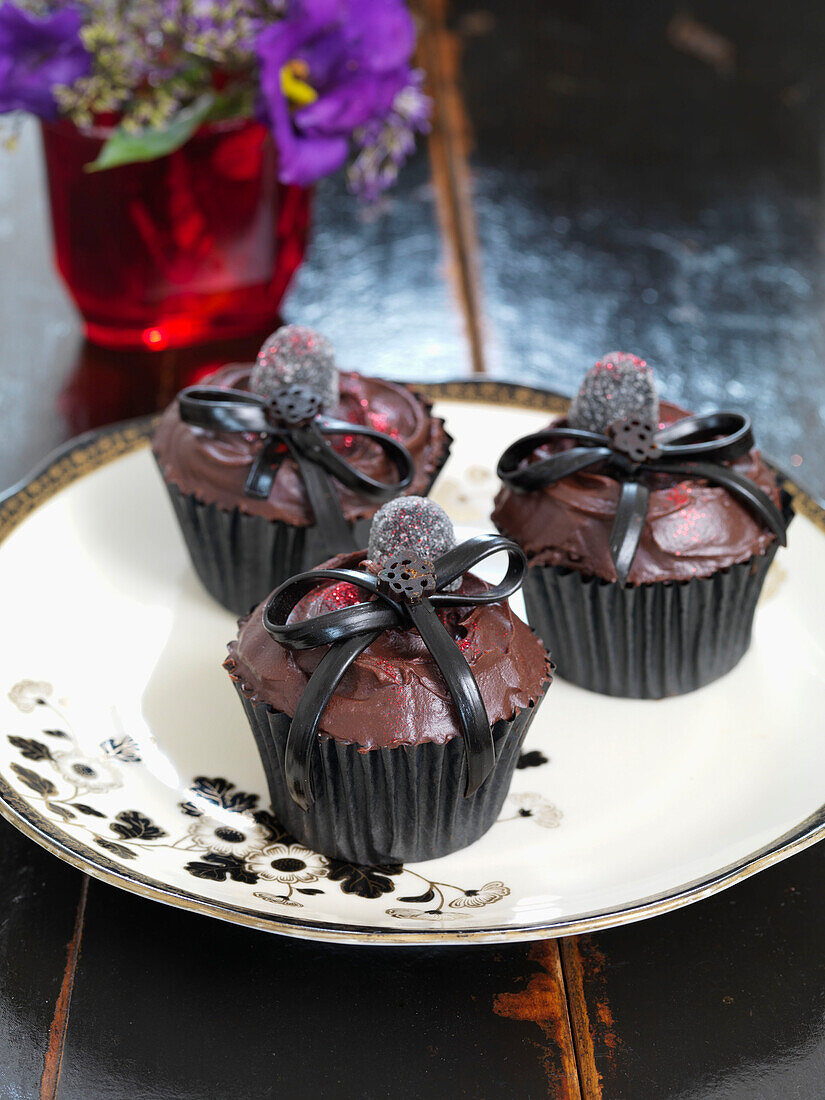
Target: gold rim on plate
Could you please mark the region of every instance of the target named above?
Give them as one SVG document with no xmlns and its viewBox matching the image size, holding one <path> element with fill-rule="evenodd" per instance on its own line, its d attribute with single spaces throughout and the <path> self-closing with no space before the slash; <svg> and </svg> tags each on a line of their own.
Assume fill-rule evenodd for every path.
<svg viewBox="0 0 825 1100">
<path fill-rule="evenodd" d="M 147 898 L 258 929 L 321 941 L 393 945 L 514 942 L 586 933 L 630 923 L 678 909 L 734 885 L 825 838 L 825 804 L 786 833 L 751 854 L 704 877 L 622 907 L 599 910 L 556 921 L 518 927 L 506 926 L 472 930 L 400 930 L 315 922 L 311 920 L 266 915 L 235 905 L 225 905 L 172 887 L 160 881 L 126 869 L 86 845 L 71 840 L 0 777 L 0 814 L 21 832 L 70 865 L 101 880 Z M 77 437 L 55 452 L 29 477 L 0 497 L 0 542 L 4 541 L 19 523 L 49 499 L 79 479 L 121 457 L 148 446 L 158 418 L 151 416 L 102 428 Z M 481 379 L 412 385 L 417 391 L 434 400 L 503 405 L 558 414 L 566 410 L 569 400 L 555 393 L 523 385 Z M 825 507 L 783 472 L 785 488 L 793 499 L 794 508 L 825 533 Z"/>
</svg>

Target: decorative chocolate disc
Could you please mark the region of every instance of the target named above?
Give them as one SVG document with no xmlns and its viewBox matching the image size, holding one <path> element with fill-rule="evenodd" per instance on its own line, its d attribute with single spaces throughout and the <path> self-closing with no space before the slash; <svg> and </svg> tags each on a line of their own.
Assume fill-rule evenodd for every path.
<svg viewBox="0 0 825 1100">
<path fill-rule="evenodd" d="M 635 463 L 641 463 L 659 455 L 660 449 L 654 437 L 658 427 L 654 422 L 638 417 L 632 417 L 614 422 L 609 426 L 607 433 L 614 450 L 626 455 Z"/>
<path fill-rule="evenodd" d="M 321 400 L 318 395 L 306 386 L 295 384 L 277 389 L 268 401 L 267 414 L 272 423 L 286 425 L 291 427 L 307 423 L 315 418 L 321 410 Z"/>
<path fill-rule="evenodd" d="M 436 578 L 432 561 L 420 557 L 410 552 L 406 553 L 402 552 L 386 559 L 378 575 L 379 585 L 390 595 L 410 603 L 419 602 L 424 596 L 434 593 L 436 588 Z"/>
</svg>

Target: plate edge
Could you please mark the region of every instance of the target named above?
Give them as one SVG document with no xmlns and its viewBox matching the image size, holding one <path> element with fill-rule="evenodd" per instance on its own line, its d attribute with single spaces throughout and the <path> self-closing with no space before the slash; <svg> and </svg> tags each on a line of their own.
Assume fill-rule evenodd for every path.
<svg viewBox="0 0 825 1100">
<path fill-rule="evenodd" d="M 525 942 L 584 934 L 625 925 L 678 910 L 731 887 L 817 843 L 825 837 L 825 804 L 795 827 L 770 844 L 704 878 L 691 881 L 665 894 L 656 895 L 623 909 L 597 910 L 558 922 L 519 927 L 500 926 L 473 930 L 409 930 L 312 922 L 282 917 L 273 918 L 236 906 L 226 906 L 137 873 L 131 875 L 108 858 L 89 848 L 90 856 L 84 855 L 85 844 L 75 847 L 65 844 L 58 834 L 37 824 L 51 825 L 0 777 L 0 816 L 52 854 L 94 878 L 141 897 L 263 931 L 316 941 L 391 946 L 443 946 L 477 943 Z M 16 802 L 25 807 L 25 813 L 15 806 Z"/>
<path fill-rule="evenodd" d="M 90 848 L 94 861 L 63 843 L 58 835 L 33 824 L 40 815 L 0 778 L 0 815 L 46 850 L 87 874 L 138 895 L 228 921 L 299 938 L 357 944 L 410 945 L 515 942 L 574 935 L 627 924 L 678 909 L 719 892 L 807 848 L 825 837 L 825 805 L 769 845 L 710 875 L 624 909 L 596 911 L 553 924 L 471 930 L 407 931 L 290 922 L 288 918 L 271 919 L 237 907 L 224 907 L 142 876 L 132 877 Z M 78 479 L 123 456 L 148 445 L 160 415 L 156 414 L 94 429 L 68 441 L 44 459 L 33 471 L 0 495 L 0 543 L 35 509 Z M 553 391 L 491 379 L 464 379 L 431 383 L 409 382 L 410 388 L 430 399 L 496 404 L 556 413 L 565 412 L 570 400 Z M 793 501 L 795 507 L 825 533 L 825 506 L 777 464 L 773 463 Z M 11 804 L 18 799 L 26 808 L 25 815 Z"/>
</svg>

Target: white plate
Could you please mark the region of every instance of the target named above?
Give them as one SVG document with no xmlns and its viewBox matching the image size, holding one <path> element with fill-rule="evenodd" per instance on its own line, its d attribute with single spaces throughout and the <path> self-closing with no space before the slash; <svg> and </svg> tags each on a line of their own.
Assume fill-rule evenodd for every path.
<svg viewBox="0 0 825 1100">
<path fill-rule="evenodd" d="M 786 551 L 779 554 L 757 615 L 753 647 L 738 667 L 719 682 L 683 698 L 653 702 L 614 700 L 555 681 L 533 725 L 501 819 L 472 847 L 435 862 L 368 872 L 327 861 L 256 825 L 251 813 L 266 806 L 265 783 L 250 731 L 221 661 L 235 621 L 203 592 L 192 571 L 146 441 L 147 422 L 85 436 L 0 505 L 0 598 L 4 627 L 0 644 L 0 812 L 52 852 L 90 874 L 148 897 L 263 929 L 319 939 L 394 943 L 531 939 L 623 924 L 703 898 L 820 839 L 825 829 L 825 773 L 821 721 L 825 667 L 823 513 L 802 494 Z M 468 534 L 488 527 L 495 458 L 509 441 L 545 424 L 559 397 L 482 381 L 429 387 L 457 443 L 434 494 Z M 247 842 L 221 841 L 227 829 L 246 834 Z"/>
</svg>

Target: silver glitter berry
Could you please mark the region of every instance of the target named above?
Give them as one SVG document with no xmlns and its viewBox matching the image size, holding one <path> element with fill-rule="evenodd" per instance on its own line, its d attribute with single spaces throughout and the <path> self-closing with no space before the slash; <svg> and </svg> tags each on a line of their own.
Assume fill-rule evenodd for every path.
<svg viewBox="0 0 825 1100">
<path fill-rule="evenodd" d="M 412 551 L 420 557 L 434 561 L 456 545 L 455 532 L 451 521 L 443 509 L 431 499 L 415 496 L 401 496 L 387 503 L 381 507 L 372 520 L 368 549 L 368 558 L 381 566 L 386 558 L 395 554 L 403 549 Z"/>
<path fill-rule="evenodd" d="M 339 397 L 339 382 L 332 344 L 326 337 L 309 328 L 296 325 L 286 325 L 277 330 L 262 345 L 250 377 L 250 389 L 258 395 L 269 398 L 280 387 L 294 383 L 304 385 L 319 396 L 324 410 L 331 410 L 337 405 Z"/>
<path fill-rule="evenodd" d="M 570 427 L 604 434 L 611 423 L 636 415 L 658 424 L 659 404 L 653 373 L 644 360 L 625 352 L 613 352 L 606 355 L 587 372 L 578 393 L 573 400 L 568 415 Z"/>
</svg>

